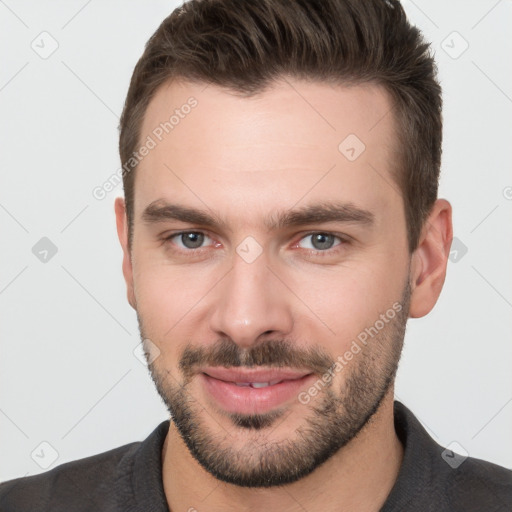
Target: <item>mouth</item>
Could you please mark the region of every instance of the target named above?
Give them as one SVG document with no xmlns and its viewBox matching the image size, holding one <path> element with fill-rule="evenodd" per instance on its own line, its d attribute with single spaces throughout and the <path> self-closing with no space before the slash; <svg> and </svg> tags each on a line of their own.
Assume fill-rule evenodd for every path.
<svg viewBox="0 0 512 512">
<path fill-rule="evenodd" d="M 199 376 L 207 396 L 226 412 L 249 414 L 261 414 L 295 400 L 302 388 L 306 387 L 315 376 L 311 372 L 277 368 L 265 370 L 259 369 L 247 369 L 215 367 L 203 368 Z"/>
</svg>

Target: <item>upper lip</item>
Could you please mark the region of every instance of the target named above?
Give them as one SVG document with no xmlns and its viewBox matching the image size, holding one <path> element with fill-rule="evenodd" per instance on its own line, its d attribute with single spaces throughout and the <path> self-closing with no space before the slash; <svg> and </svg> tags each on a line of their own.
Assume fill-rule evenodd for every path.
<svg viewBox="0 0 512 512">
<path fill-rule="evenodd" d="M 278 368 L 272 369 L 244 369 L 236 368 L 214 367 L 202 368 L 202 372 L 211 377 L 228 382 L 243 383 L 252 383 L 256 382 L 261 383 L 273 381 L 294 380 L 298 379 L 310 374 L 312 372 L 298 370 Z"/>
</svg>

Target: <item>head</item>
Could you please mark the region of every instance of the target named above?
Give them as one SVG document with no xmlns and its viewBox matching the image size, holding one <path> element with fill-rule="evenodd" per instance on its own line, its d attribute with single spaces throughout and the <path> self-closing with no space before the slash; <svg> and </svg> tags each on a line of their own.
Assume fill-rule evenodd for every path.
<svg viewBox="0 0 512 512">
<path fill-rule="evenodd" d="M 212 474 L 222 480 L 243 486 L 272 486 L 294 481 L 312 472 L 362 431 L 392 392 L 408 317 L 423 316 L 432 309 L 442 288 L 451 236 L 450 204 L 437 198 L 442 136 L 441 97 L 434 61 L 418 30 L 408 23 L 401 6 L 396 1 L 320 0 L 205 0 L 187 2 L 166 19 L 150 39 L 133 75 L 120 124 L 120 145 L 125 198 L 116 200 L 116 214 L 129 302 L 136 310 L 153 380 L 191 454 Z M 303 375 L 294 393 L 275 403 L 251 402 L 238 409 L 217 396 L 207 370 L 212 368 L 264 370 L 287 369 Z"/>
</svg>

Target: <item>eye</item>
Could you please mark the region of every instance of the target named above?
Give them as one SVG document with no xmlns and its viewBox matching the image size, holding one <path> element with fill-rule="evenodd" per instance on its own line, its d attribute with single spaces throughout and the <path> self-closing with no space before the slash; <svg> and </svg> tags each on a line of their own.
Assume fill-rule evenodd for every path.
<svg viewBox="0 0 512 512">
<path fill-rule="evenodd" d="M 309 234 L 302 239 L 298 244 L 299 247 L 307 249 L 312 249 L 318 251 L 325 251 L 330 249 L 336 246 L 341 244 L 344 240 L 340 237 L 329 233 L 317 232 Z M 335 243 L 337 239 L 339 243 Z M 306 241 L 310 240 L 310 242 Z"/>
<path fill-rule="evenodd" d="M 212 240 L 207 235 L 201 232 L 191 231 L 187 232 L 182 232 L 171 235 L 164 240 L 171 241 L 181 249 L 188 250 L 192 250 L 201 248 L 205 240 Z"/>
</svg>

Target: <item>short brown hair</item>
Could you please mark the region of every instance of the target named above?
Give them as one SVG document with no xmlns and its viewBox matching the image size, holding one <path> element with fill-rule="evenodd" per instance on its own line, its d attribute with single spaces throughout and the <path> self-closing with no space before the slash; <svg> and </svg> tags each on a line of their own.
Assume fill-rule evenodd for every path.
<svg viewBox="0 0 512 512">
<path fill-rule="evenodd" d="M 251 96 L 261 92 L 274 81 L 285 75 L 311 80 L 342 84 L 376 83 L 383 86 L 391 95 L 397 130 L 397 153 L 399 157 L 393 177 L 403 197 L 410 253 L 416 249 L 423 225 L 437 197 L 441 155 L 442 131 L 442 100 L 435 62 L 419 30 L 410 24 L 398 0 L 192 0 L 185 3 L 164 20 L 146 44 L 145 50 L 134 70 L 120 122 L 119 150 L 122 164 L 130 159 L 138 147 L 142 123 L 148 104 L 160 86 L 173 78 L 220 86 L 246 96 Z M 129 229 L 129 245 L 133 235 L 133 208 L 135 169 L 122 173 Z"/>
</svg>

